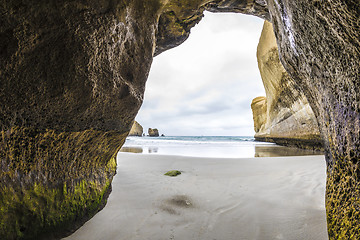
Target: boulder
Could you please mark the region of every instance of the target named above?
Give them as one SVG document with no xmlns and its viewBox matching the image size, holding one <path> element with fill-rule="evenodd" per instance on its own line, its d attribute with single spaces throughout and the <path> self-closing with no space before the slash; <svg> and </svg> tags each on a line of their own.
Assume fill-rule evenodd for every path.
<svg viewBox="0 0 360 240">
<path fill-rule="evenodd" d="M 181 171 L 175 170 L 171 170 L 167 172 L 164 174 L 164 175 L 172 177 L 175 177 L 181 174 Z"/>
</svg>

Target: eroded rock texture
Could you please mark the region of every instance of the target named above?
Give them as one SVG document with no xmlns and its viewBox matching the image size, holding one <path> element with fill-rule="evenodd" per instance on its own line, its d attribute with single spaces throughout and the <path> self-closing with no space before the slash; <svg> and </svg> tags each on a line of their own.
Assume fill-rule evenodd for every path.
<svg viewBox="0 0 360 240">
<path fill-rule="evenodd" d="M 329 235 L 330 239 L 360 239 L 360 233 L 360 134 L 360 18 L 360 4 L 358 0 L 339 1 L 341 0 L 311 1 L 269 0 L 268 3 L 283 65 L 305 94 L 317 117 L 324 140 L 326 150 L 327 172 L 326 206 Z"/>
<path fill-rule="evenodd" d="M 47 239 L 58 237 L 57 233 L 76 228 L 78 224 L 90 217 L 102 207 L 110 190 L 111 181 L 116 169 L 115 157 L 126 137 L 142 101 L 145 83 L 150 67 L 155 46 L 155 35 L 161 2 L 155 1 L 5 1 L 0 1 L 0 136 L 0 239 L 40 239 L 44 233 Z"/>
<path fill-rule="evenodd" d="M 253 100 L 252 106 L 255 130 L 255 139 L 262 141 L 268 141 L 277 143 L 283 145 L 295 146 L 308 149 L 317 150 L 322 149 L 322 143 L 317 122 L 314 114 L 306 98 L 297 85 L 287 73 L 280 61 L 275 37 L 271 23 L 265 20 L 257 51 L 257 55 L 258 65 L 267 97 L 258 97 Z"/>
</svg>

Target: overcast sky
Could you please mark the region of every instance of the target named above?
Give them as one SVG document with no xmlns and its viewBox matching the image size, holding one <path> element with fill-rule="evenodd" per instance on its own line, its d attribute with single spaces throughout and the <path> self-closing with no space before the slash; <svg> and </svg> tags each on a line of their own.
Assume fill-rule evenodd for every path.
<svg viewBox="0 0 360 240">
<path fill-rule="evenodd" d="M 136 119 L 144 128 L 146 134 L 149 127 L 158 128 L 160 133 L 169 136 L 250 136 L 254 135 L 252 115 L 250 104 L 253 98 L 265 95 L 256 60 L 256 50 L 264 21 L 258 18 L 241 14 L 219 13 L 212 13 L 206 12 L 202 21 L 191 30 L 190 37 L 181 45 L 165 52 L 154 58 L 152 68 L 146 86 L 144 102 L 138 114 Z"/>
</svg>

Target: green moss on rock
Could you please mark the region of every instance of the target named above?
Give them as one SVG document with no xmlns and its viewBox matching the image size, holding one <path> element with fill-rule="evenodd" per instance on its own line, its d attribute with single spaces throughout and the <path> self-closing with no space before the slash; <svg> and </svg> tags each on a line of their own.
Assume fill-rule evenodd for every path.
<svg viewBox="0 0 360 240">
<path fill-rule="evenodd" d="M 3 187 L 0 202 L 1 206 L 0 213 L 0 233 L 1 239 L 51 239 L 55 237 L 62 231 L 66 232 L 74 228 L 73 224 L 76 222 L 75 227 L 84 220 L 93 216 L 106 202 L 106 197 L 110 190 L 111 178 L 103 184 L 96 181 L 92 181 L 88 182 L 83 180 L 70 187 L 65 183 L 57 187 L 50 187 L 35 183 L 33 186 L 26 189 L 7 187 Z"/>
<path fill-rule="evenodd" d="M 106 132 L 94 130 L 88 130 L 80 132 L 61 132 L 50 130 L 41 131 L 31 128 L 16 128 L 1 132 L 0 145 L 0 163 L 1 167 L 0 176 L 0 239 L 56 239 L 70 233 L 91 217 L 105 205 L 107 196 L 111 190 L 111 181 L 116 171 L 116 155 L 126 135 L 118 132 Z"/>
<path fill-rule="evenodd" d="M 177 176 L 181 174 L 181 171 L 176 170 L 172 170 L 170 171 L 169 171 L 163 175 L 174 177 Z"/>
<path fill-rule="evenodd" d="M 349 158 L 343 157 L 338 157 L 336 162 L 332 165 L 328 165 L 328 173 L 326 191 L 326 204 L 329 239 L 357 239 L 360 234 L 360 224 L 359 226 L 360 218 L 360 186 L 359 182 L 360 172 L 357 165 L 352 162 Z"/>
</svg>

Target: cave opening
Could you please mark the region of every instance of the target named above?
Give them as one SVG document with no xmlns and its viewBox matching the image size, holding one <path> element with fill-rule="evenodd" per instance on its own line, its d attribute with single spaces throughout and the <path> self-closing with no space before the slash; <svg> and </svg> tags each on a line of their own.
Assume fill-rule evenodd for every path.
<svg viewBox="0 0 360 240">
<path fill-rule="evenodd" d="M 164 52 L 154 58 L 147 82 L 143 104 L 135 120 L 143 127 L 143 133 L 148 136 L 148 128 L 158 128 L 159 135 L 163 135 L 167 138 L 149 139 L 128 139 L 121 151 L 128 151 L 137 153 L 174 154 L 189 156 L 224 157 L 255 157 L 255 144 L 250 142 L 254 135 L 254 126 L 251 105 L 252 100 L 259 96 L 266 96 L 259 71 L 256 57 L 257 47 L 262 30 L 264 21 L 257 17 L 234 13 L 213 13 L 205 11 L 203 19 L 192 29 L 189 38 L 179 46 Z M 204 143 L 209 141 L 216 142 L 211 148 L 199 143 Z M 186 147 L 180 147 L 178 140 L 186 142 Z M 246 145 L 243 140 L 249 140 Z"/>
<path fill-rule="evenodd" d="M 7 168 L 1 172 L 1 181 L 5 181 L 1 199 L 1 238 L 8 239 L 23 237 L 32 238 L 53 228 L 60 232 L 68 219 L 69 228 L 78 228 L 73 223 L 90 217 L 103 207 L 103 201 L 111 189 L 111 182 L 116 171 L 116 152 L 123 143 L 142 101 L 141 97 L 151 63 L 157 23 L 156 12 L 168 14 L 167 18 L 174 18 L 174 10 L 184 10 L 186 21 L 189 13 L 202 11 L 201 1 L 160 1 L 168 5 L 163 13 L 158 11 L 162 4 L 151 5 L 156 1 L 121 1 L 119 7 L 103 2 L 99 5 L 90 2 L 81 4 L 65 2 L 58 4 L 39 2 L 31 4 L 2 4 L 3 25 L 0 34 L 3 38 L 1 63 L 4 68 L 0 73 L 4 82 L 1 98 L 4 103 L 2 127 L 3 165 Z M 323 136 L 326 153 L 327 172 L 326 205 L 330 239 L 351 238 L 359 234 L 358 214 L 359 204 L 358 197 L 359 177 L 357 173 L 359 112 L 357 106 L 359 44 L 358 25 L 359 5 L 352 2 L 340 2 L 274 1 L 253 0 L 249 1 L 206 1 L 206 8 L 215 11 L 241 11 L 265 17 L 273 22 L 283 62 L 290 75 L 306 94 L 316 114 Z M 308 166 L 299 173 L 311 173 L 295 177 L 298 181 L 294 185 L 294 174 L 290 174 L 291 180 L 275 186 L 288 186 L 291 195 L 295 190 L 300 196 L 295 198 L 303 206 L 302 198 L 315 192 L 306 185 L 318 170 Z M 276 218 L 269 214 L 269 220 L 259 228 L 249 230 L 260 235 L 265 228 L 276 234 L 265 239 L 288 238 L 269 225 L 274 219 L 284 219 L 282 214 Z M 200 205 L 182 194 L 179 198 L 162 199 L 165 204 L 180 202 L 196 207 Z M 279 214 L 287 211 L 277 211 L 271 204 L 266 205 L 268 198 L 266 194 L 253 194 L 257 197 L 264 197 L 264 201 L 254 207 L 265 206 Z M 177 215 L 168 205 L 156 206 L 158 211 Z M 311 220 L 299 227 L 286 227 L 295 234 L 294 230 L 306 226 L 315 226 L 311 215 Z M 297 223 L 300 216 L 304 216 L 307 210 L 291 213 Z M 148 178 L 149 168 L 143 168 L 144 182 L 152 184 Z M 177 237 L 172 228 L 168 231 L 170 240 Z M 236 226 L 247 226 L 252 219 L 244 218 L 244 223 Z M 134 188 L 134 183 L 124 181 L 126 187 Z M 231 169 L 238 175 L 239 171 L 233 163 Z M 268 174 L 270 170 L 260 166 L 260 170 Z M 242 207 L 239 195 L 235 204 Z M 265 212 L 257 207 L 252 213 Z M 302 194 L 297 183 L 304 184 Z M 275 199 L 275 204 L 282 203 L 282 199 Z M 146 197 L 140 197 L 146 203 L 150 202 Z M 139 199 L 140 193 L 129 200 Z M 118 214 L 129 221 L 126 214 Z M 315 186 L 315 191 L 324 191 Z M 257 178 L 250 183 L 258 183 Z M 319 229 L 313 229 L 316 235 Z M 276 175 L 276 180 L 283 180 Z M 268 164 L 269 169 L 275 165 Z"/>
<path fill-rule="evenodd" d="M 136 169 L 137 180 L 147 175 L 146 181 L 136 187 L 146 189 L 155 200 L 156 215 L 164 216 L 167 224 L 162 224 L 162 235 L 169 235 L 171 239 L 195 239 L 194 234 L 198 234 L 196 239 L 293 239 L 301 238 L 306 234 L 312 235 L 319 239 L 327 239 L 324 204 L 325 174 L 325 165 L 322 157 L 279 159 L 281 158 L 257 159 L 252 157 L 265 157 L 307 155 L 307 152 L 296 149 L 292 152 L 280 153 L 281 148 L 271 152 L 271 147 L 263 148 L 256 147 L 245 156 L 244 151 L 250 150 L 239 146 L 234 147 L 241 152 L 242 159 L 231 158 L 231 149 L 223 147 L 218 153 L 210 148 L 202 148 L 206 143 L 193 146 L 184 138 L 177 138 L 176 146 L 161 143 L 161 137 L 147 140 L 140 138 L 141 146 L 130 148 L 127 141 L 124 146 L 126 151 L 140 153 L 160 153 L 160 155 L 145 156 L 125 155 L 118 160 L 126 174 L 127 166 L 131 164 L 131 170 Z M 144 101 L 136 119 L 144 128 L 145 135 L 149 127 L 158 127 L 160 134 L 179 136 L 254 135 L 254 126 L 251 102 L 256 97 L 266 95 L 259 71 L 256 54 L 263 23 L 261 19 L 239 14 L 222 14 L 205 12 L 205 17 L 192 31 L 189 38 L 180 46 L 162 53 L 154 59 L 147 83 Z M 173 180 L 161 179 L 167 170 L 181 173 Z M 158 219 L 152 215 L 143 227 L 151 232 L 151 218 Z M 172 227 L 182 220 L 186 226 L 186 233 L 182 232 L 182 227 Z M 298 230 L 288 231 L 282 227 L 290 223 Z M 153 174 L 156 181 L 150 182 Z M 166 189 L 166 194 L 157 189 Z M 312 193 L 308 195 L 308 189 L 312 189 Z M 183 203 L 181 207 L 174 203 Z"/>
<path fill-rule="evenodd" d="M 144 101 L 136 119 L 146 130 L 150 127 L 157 127 L 164 135 L 179 136 L 254 136 L 254 131 L 251 108 L 250 107 L 252 99 L 258 96 L 266 96 L 257 64 L 256 51 L 264 20 L 253 16 L 233 13 L 213 13 L 205 11 L 204 17 L 191 31 L 190 37 L 181 45 L 160 54 L 154 59 L 146 86 Z"/>
<path fill-rule="evenodd" d="M 294 148 L 278 146 L 271 143 L 259 142 L 254 142 L 254 118 L 251 105 L 254 98 L 266 95 L 263 81 L 260 73 L 257 56 L 259 40 L 263 32 L 264 20 L 253 16 L 235 13 L 213 13 L 205 11 L 203 19 L 192 29 L 189 38 L 179 46 L 164 52 L 154 58 L 147 82 L 143 104 L 135 120 L 143 127 L 141 135 L 150 135 L 148 128 L 158 128 L 159 135 L 163 135 L 167 138 L 143 139 L 129 137 L 120 151 L 126 152 L 177 155 L 208 157 L 252 157 L 310 155 L 314 153 Z M 205 144 L 201 144 L 209 141 L 218 143 L 205 149 Z M 186 142 L 186 147 L 180 147 L 179 141 Z M 289 112 L 298 109 L 288 109 L 286 114 L 292 114 Z M 281 64 L 278 60 L 273 64 Z M 278 59 L 278 55 L 271 57 Z M 274 81 L 273 86 L 279 84 Z"/>
<path fill-rule="evenodd" d="M 119 172 L 114 181 L 124 190 L 131 186 L 131 190 L 121 193 L 127 197 L 122 198 L 111 195 L 109 199 L 110 207 L 113 200 L 122 201 L 127 207 L 121 215 L 130 216 L 121 222 L 137 229 L 136 237 L 166 236 L 170 239 L 298 239 L 308 234 L 322 240 L 327 239 L 324 204 L 325 172 L 317 173 L 326 167 L 322 158 L 296 159 L 268 158 L 270 159 L 253 158 L 255 151 L 242 159 L 228 157 L 231 148 L 222 148 L 219 155 L 207 147 L 206 154 L 201 143 L 193 147 L 183 139 L 177 138 L 177 146 L 161 145 L 158 138 L 147 139 L 135 137 L 142 144 L 147 146 L 124 150 L 139 153 L 161 153 L 157 155 L 148 155 L 126 154 L 118 156 Z M 253 115 L 250 108 L 252 99 L 265 94 L 258 67 L 256 53 L 263 24 L 261 19 L 239 14 L 217 14 L 205 12 L 205 17 L 192 31 L 190 37 L 182 44 L 155 57 L 147 83 L 144 101 L 136 119 L 143 127 L 146 135 L 148 128 L 158 128 L 160 134 L 180 136 L 254 135 Z M 127 230 L 120 233 L 134 240 L 134 233 Z M 138 227 L 137 215 L 148 216 Z M 165 175 L 173 170 L 181 174 L 171 178 Z M 110 208 L 103 210 L 109 214 L 118 210 Z M 106 221 L 100 216 L 96 221 Z M 244 152 L 244 148 L 236 146 L 240 151 Z M 138 196 L 146 194 L 146 200 Z M 190 149 L 191 155 L 183 154 Z M 294 227 L 289 231 L 288 224 Z M 162 151 L 166 147 L 168 151 Z"/>
</svg>

